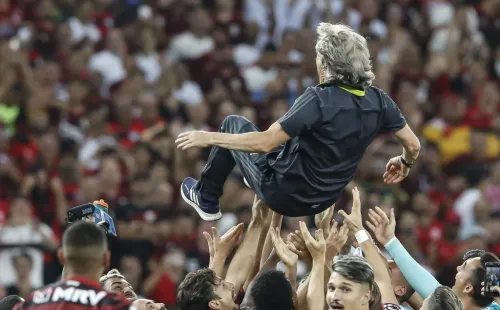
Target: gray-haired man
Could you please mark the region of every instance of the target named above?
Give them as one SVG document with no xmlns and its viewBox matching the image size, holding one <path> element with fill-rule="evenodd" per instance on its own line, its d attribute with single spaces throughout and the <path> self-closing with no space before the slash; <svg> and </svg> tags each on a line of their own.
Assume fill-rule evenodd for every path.
<svg viewBox="0 0 500 310">
<path fill-rule="evenodd" d="M 371 86 L 374 79 L 366 40 L 347 26 L 322 23 L 317 28 L 318 37 L 316 45 L 318 75 L 321 84 L 307 89 L 295 102 L 288 112 L 263 133 L 246 118 L 239 116 L 229 116 L 222 122 L 219 132 L 192 131 L 181 133 L 176 141 L 177 147 L 184 150 L 194 147 L 213 147 L 207 163 L 198 181 L 192 178 L 186 178 L 181 186 L 182 197 L 205 221 L 218 220 L 221 216 L 218 200 L 222 194 L 223 185 L 236 164 L 240 168 L 248 186 L 276 212 L 286 216 L 302 216 L 320 213 L 335 202 L 344 188 L 351 180 L 366 149 L 379 133 L 392 131 L 403 147 L 403 155 L 390 159 L 383 177 L 386 184 L 398 183 L 407 176 L 420 151 L 420 143 L 406 122 L 398 107 L 390 97 L 381 90 Z"/>
</svg>

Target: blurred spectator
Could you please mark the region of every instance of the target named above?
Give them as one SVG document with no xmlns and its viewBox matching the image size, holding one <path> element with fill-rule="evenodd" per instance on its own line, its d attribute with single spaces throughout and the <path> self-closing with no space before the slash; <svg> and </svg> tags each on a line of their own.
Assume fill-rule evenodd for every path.
<svg viewBox="0 0 500 310">
<path fill-rule="evenodd" d="M 198 177 L 210 152 L 203 150 L 178 151 L 172 143 L 180 132 L 191 129 L 216 130 L 227 115 L 242 114 L 263 130 L 283 114 L 306 88 L 317 83 L 313 28 L 321 21 L 347 24 L 368 38 L 377 86 L 394 98 L 423 144 L 422 153 L 407 179 L 400 186 L 384 187 L 381 176 L 387 159 L 402 151 L 389 136 L 379 136 L 368 149 L 353 181 L 370 204 L 386 209 L 395 206 L 398 219 L 398 236 L 415 259 L 445 278 L 465 249 L 485 247 L 500 255 L 500 68 L 499 23 L 500 4 L 499 0 L 450 1 L 304 0 L 178 0 L 128 1 L 93 0 L 71 1 L 0 1 L 0 109 L 0 297 L 2 287 L 37 287 L 60 276 L 53 251 L 64 228 L 67 207 L 103 198 L 108 201 L 117 226 L 119 239 L 112 243 L 113 267 L 119 269 L 138 292 L 171 306 L 175 298 L 174 289 L 186 270 L 208 265 L 209 255 L 202 233 L 213 224 L 201 223 L 179 199 L 178 184 L 188 175 Z M 253 194 L 243 183 L 241 174 L 236 170 L 225 185 L 221 204 L 226 217 L 217 224 L 221 232 L 239 221 L 249 223 Z M 297 230 L 295 219 L 284 219 L 283 232 Z M 337 201 L 337 209 L 349 206 L 349 194 Z M 13 268 L 29 264 L 24 255 L 31 257 L 30 283 L 26 281 L 28 268 Z"/>
</svg>

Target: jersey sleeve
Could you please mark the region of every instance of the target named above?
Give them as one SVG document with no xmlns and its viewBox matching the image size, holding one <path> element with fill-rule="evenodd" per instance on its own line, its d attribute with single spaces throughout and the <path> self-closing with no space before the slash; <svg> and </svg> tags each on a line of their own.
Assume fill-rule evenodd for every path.
<svg viewBox="0 0 500 310">
<path fill-rule="evenodd" d="M 296 137 L 302 135 L 306 132 L 316 127 L 320 124 L 322 114 L 319 105 L 319 100 L 316 93 L 312 88 L 308 88 L 295 102 L 285 115 L 278 120 L 279 123 L 290 138 Z"/>
<path fill-rule="evenodd" d="M 384 117 L 383 122 L 382 130 L 385 132 L 397 131 L 405 127 L 407 123 L 405 118 L 402 114 L 398 106 L 386 93 L 382 92 L 382 97 L 385 102 L 386 108 Z"/>
</svg>

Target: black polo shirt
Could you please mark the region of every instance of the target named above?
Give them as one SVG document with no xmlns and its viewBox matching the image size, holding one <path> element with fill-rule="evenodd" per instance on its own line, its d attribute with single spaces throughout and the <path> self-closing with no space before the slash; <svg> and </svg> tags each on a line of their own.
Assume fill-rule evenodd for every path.
<svg viewBox="0 0 500 310">
<path fill-rule="evenodd" d="M 314 87 L 309 87 L 295 102 L 288 112 L 278 121 L 286 133 L 291 137 L 278 152 L 272 152 L 267 155 L 267 163 L 272 167 L 279 192 L 274 195 L 272 201 L 276 206 L 275 210 L 286 208 L 285 214 L 292 216 L 315 214 L 327 208 L 337 200 L 341 192 L 351 180 L 366 149 L 379 133 L 400 130 L 406 125 L 406 121 L 395 102 L 383 91 L 375 87 L 370 87 L 364 90 L 346 86 L 325 83 Z"/>
</svg>

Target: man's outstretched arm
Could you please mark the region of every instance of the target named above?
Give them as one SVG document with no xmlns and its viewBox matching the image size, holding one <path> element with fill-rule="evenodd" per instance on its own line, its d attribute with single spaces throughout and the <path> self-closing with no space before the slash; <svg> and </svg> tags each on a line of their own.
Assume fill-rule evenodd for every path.
<svg viewBox="0 0 500 310">
<path fill-rule="evenodd" d="M 269 209 L 263 202 L 256 198 L 252 209 L 252 219 L 247 230 L 243 241 L 232 260 L 228 269 L 225 280 L 226 281 L 234 285 L 235 292 L 239 292 L 240 289 L 245 283 L 257 257 L 256 249 L 258 245 L 262 230 L 265 226 L 265 222 Z"/>
<path fill-rule="evenodd" d="M 175 142 L 178 148 L 185 150 L 194 147 L 203 147 L 216 146 L 233 150 L 260 153 L 266 153 L 271 151 L 288 140 L 320 126 L 322 118 L 322 114 L 317 96 L 313 89 L 308 88 L 295 102 L 288 112 L 272 125 L 268 130 L 261 132 L 252 132 L 237 134 L 200 131 L 192 131 L 181 133 Z"/>
</svg>

